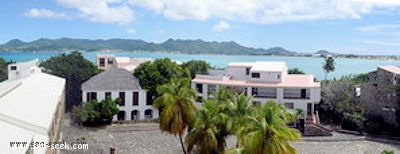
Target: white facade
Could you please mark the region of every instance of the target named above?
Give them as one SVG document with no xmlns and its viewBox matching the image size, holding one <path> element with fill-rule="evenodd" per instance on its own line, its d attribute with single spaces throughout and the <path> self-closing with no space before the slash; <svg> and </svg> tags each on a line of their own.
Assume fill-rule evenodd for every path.
<svg viewBox="0 0 400 154">
<path fill-rule="evenodd" d="M 159 116 L 159 111 L 151 105 L 151 101 L 147 101 L 147 92 L 140 87 L 139 81 L 132 73 L 127 70 L 123 69 L 116 68 L 114 69 L 110 69 L 98 74 L 82 84 L 82 102 L 87 102 L 93 100 L 101 101 L 105 99 L 108 94 L 113 100 L 120 98 L 122 102 L 118 103 L 119 113 L 113 117 L 113 121 L 136 120 L 146 120 L 157 119 Z"/>
<path fill-rule="evenodd" d="M 153 61 L 153 59 L 149 58 L 144 58 L 124 57 L 116 57 L 115 55 L 111 54 L 98 54 L 100 55 L 96 55 L 96 67 L 97 65 L 99 69 L 103 69 L 105 70 L 119 68 L 125 69 L 132 72 L 137 67 L 142 63 L 147 62 Z"/>
<path fill-rule="evenodd" d="M 57 142 L 61 141 L 60 126 L 61 119 L 64 112 L 65 96 L 65 79 L 61 78 L 41 72 L 37 65 L 37 60 L 32 61 L 12 64 L 8 68 L 12 67 L 16 68 L 9 72 L 9 79 L 0 83 L 0 153 L 5 153 L 9 154 L 18 153 L 36 153 L 40 154 L 49 153 L 57 153 L 57 150 L 48 148 L 30 148 L 26 147 L 14 148 L 10 147 L 10 142 L 25 142 L 29 145 L 34 142 L 42 142 L 46 144 L 50 142 Z"/>
<path fill-rule="evenodd" d="M 314 109 L 314 105 L 320 102 L 321 97 L 320 82 L 314 82 L 314 77 L 310 75 L 287 74 L 287 66 L 285 62 L 255 62 L 253 63 L 233 63 L 229 64 L 225 74 L 197 75 L 192 81 L 192 88 L 196 89 L 200 98 L 207 98 L 217 89 L 222 86 L 225 86 L 233 89 L 239 93 L 244 93 L 248 96 L 252 96 L 250 103 L 261 103 L 269 101 L 274 101 L 282 104 L 289 109 L 293 110 L 298 108 L 304 110 L 309 115 L 313 115 Z"/>
<path fill-rule="evenodd" d="M 108 91 L 100 90 L 98 91 L 83 91 L 82 94 L 82 101 L 85 102 L 92 100 L 87 98 L 90 97 L 91 93 L 96 93 L 96 99 L 100 101 L 105 99 L 106 97 L 106 93 L 111 93 L 111 97 L 113 100 L 118 98 L 120 97 L 120 93 L 124 93 L 125 97 L 125 105 L 118 105 L 118 107 L 120 111 L 118 114 L 113 117 L 113 121 L 124 120 L 146 120 L 157 119 L 159 115 L 159 111 L 150 104 L 146 104 L 147 99 L 146 98 L 146 91 L 144 90 L 133 90 L 125 91 L 121 90 L 117 91 Z M 134 104 L 134 93 L 137 93 L 137 100 L 138 98 L 137 104 Z"/>
</svg>

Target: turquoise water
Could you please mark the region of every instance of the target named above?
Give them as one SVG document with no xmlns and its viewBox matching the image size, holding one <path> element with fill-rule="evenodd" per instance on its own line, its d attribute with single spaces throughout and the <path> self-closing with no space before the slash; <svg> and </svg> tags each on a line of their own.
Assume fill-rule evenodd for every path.
<svg viewBox="0 0 400 154">
<path fill-rule="evenodd" d="M 183 54 L 150 53 L 122 52 L 114 52 L 112 53 L 118 56 L 139 57 L 162 58 L 166 57 L 175 60 L 183 62 L 193 59 L 205 60 L 213 66 L 220 67 L 226 67 L 228 63 L 233 62 L 243 62 L 266 61 L 283 61 L 287 62 L 288 67 L 292 68 L 296 67 L 302 70 L 308 74 L 312 74 L 318 79 L 324 79 L 324 73 L 322 69 L 323 58 L 301 57 L 293 57 L 271 56 L 260 56 L 226 55 L 205 55 Z M 327 78 L 338 78 L 344 75 L 354 74 L 365 73 L 375 70 L 377 66 L 390 65 L 400 65 L 400 61 L 390 60 L 373 60 L 357 59 L 337 58 L 335 60 L 336 64 L 336 68 L 335 72 L 329 74 Z M 2 57 L 8 61 L 12 60 L 17 62 L 30 60 L 36 58 L 43 60 L 62 52 L 0 52 L 0 57 Z M 84 52 L 83 55 L 88 59 L 94 63 L 96 54 L 103 54 L 106 52 Z"/>
</svg>

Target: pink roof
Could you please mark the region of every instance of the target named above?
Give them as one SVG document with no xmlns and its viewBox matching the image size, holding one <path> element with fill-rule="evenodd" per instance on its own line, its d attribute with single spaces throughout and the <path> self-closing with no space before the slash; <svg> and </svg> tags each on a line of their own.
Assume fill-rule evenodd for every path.
<svg viewBox="0 0 400 154">
<path fill-rule="evenodd" d="M 400 74 L 400 67 L 398 66 L 388 65 L 390 66 L 379 66 L 378 68 L 391 72 L 395 74 Z"/>
<path fill-rule="evenodd" d="M 223 80 L 215 79 L 199 78 L 197 77 L 191 81 L 198 83 L 203 83 L 220 85 L 237 86 L 242 86 L 263 87 L 288 87 L 299 88 L 303 87 L 307 88 L 320 87 L 320 83 L 318 82 L 314 82 L 314 79 L 312 75 L 296 75 L 293 74 L 289 75 L 285 75 L 283 80 L 284 81 L 279 83 L 267 82 L 261 82 L 246 80 Z"/>
</svg>

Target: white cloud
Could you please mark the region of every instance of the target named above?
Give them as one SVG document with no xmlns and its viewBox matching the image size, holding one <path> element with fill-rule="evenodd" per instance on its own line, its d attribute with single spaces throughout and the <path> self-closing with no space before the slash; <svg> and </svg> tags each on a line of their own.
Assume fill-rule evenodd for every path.
<svg viewBox="0 0 400 154">
<path fill-rule="evenodd" d="M 400 5 L 400 1 L 390 0 L 299 0 L 295 1 L 291 0 L 268 0 L 263 1 L 259 0 L 227 0 L 223 1 L 207 0 L 197 1 L 199 0 L 130 0 L 131 5 L 143 7 L 162 15 L 169 19 L 176 20 L 192 19 L 193 20 L 205 20 L 211 18 L 218 18 L 226 20 L 236 20 L 249 22 L 266 24 L 299 21 L 316 20 L 349 19 L 357 19 L 362 17 L 363 15 L 371 13 L 376 9 L 399 7 Z"/>
<path fill-rule="evenodd" d="M 69 8 L 74 9 L 78 11 L 81 17 L 86 18 L 92 21 L 98 22 L 111 23 L 116 23 L 124 25 L 129 23 L 134 20 L 134 12 L 132 8 L 125 2 L 121 0 L 57 0 L 58 3 L 63 6 Z"/>
<path fill-rule="evenodd" d="M 377 45 L 381 46 L 385 46 L 400 47 L 400 40 L 396 39 L 392 40 L 363 40 L 360 42 L 367 44 Z"/>
<path fill-rule="evenodd" d="M 224 21 L 221 21 L 219 22 L 215 25 L 213 27 L 213 31 L 218 32 L 220 32 L 226 30 L 230 28 L 230 24 Z"/>
<path fill-rule="evenodd" d="M 357 27 L 356 30 L 362 32 L 377 32 L 390 31 L 398 29 L 400 29 L 400 24 L 379 24 L 377 25 L 365 26 L 361 27 Z"/>
<path fill-rule="evenodd" d="M 31 9 L 24 13 L 25 16 L 31 17 L 35 17 L 40 18 L 38 17 L 51 18 L 61 18 L 66 19 L 70 18 L 69 16 L 64 13 L 58 13 L 51 10 L 43 9 L 38 9 L 35 8 Z"/>
<path fill-rule="evenodd" d="M 136 32 L 136 30 L 129 28 L 125 31 L 127 31 L 127 33 L 131 34 L 135 34 Z"/>
</svg>

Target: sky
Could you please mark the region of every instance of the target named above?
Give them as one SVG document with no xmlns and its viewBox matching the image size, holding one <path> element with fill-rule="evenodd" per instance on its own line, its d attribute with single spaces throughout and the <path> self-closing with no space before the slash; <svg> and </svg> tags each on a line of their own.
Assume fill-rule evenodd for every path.
<svg viewBox="0 0 400 154">
<path fill-rule="evenodd" d="M 347 53 L 365 55 L 400 55 L 400 0 L 12 0 L 0 2 L 0 18 L 1 22 L 0 31 L 0 45 L 12 39 L 19 39 L 23 41 L 31 41 L 41 38 L 55 39 L 64 37 L 80 39 L 109 39 L 113 38 L 134 39 L 140 39 L 150 42 L 161 43 L 170 38 L 175 39 L 201 39 L 207 41 L 234 41 L 245 46 L 257 48 L 268 48 L 280 46 L 288 50 L 299 52 L 312 53 L 322 49 L 338 53 Z"/>
</svg>

